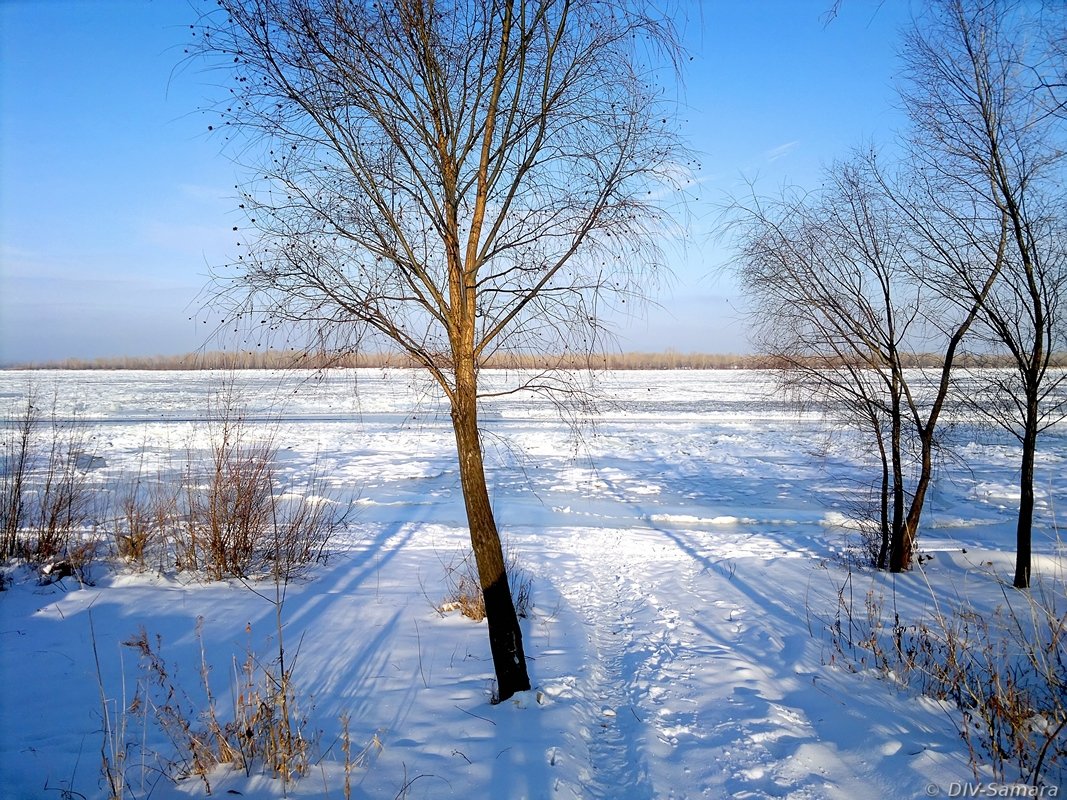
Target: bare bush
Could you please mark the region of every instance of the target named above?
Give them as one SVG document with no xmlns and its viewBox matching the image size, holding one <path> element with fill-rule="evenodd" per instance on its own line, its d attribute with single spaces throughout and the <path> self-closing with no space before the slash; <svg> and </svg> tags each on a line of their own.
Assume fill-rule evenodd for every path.
<svg viewBox="0 0 1067 800">
<path fill-rule="evenodd" d="M 162 483 L 150 485 L 139 478 L 126 489 L 119 501 L 120 516 L 114 532 L 115 544 L 118 555 L 128 562 L 144 567 L 151 546 L 161 540 L 171 519 L 176 518 L 176 514 L 167 514 L 165 505 L 159 502 L 162 491 Z"/>
<path fill-rule="evenodd" d="M 445 565 L 446 596 L 437 607 L 440 612 L 445 613 L 457 610 L 464 616 L 479 622 L 486 617 L 484 598 L 478 577 L 477 567 L 473 559 L 473 553 L 468 552 Z M 532 606 L 532 579 L 523 567 L 518 565 L 517 559 L 513 553 L 505 552 L 505 566 L 512 598 L 518 618 L 527 618 Z"/>
<path fill-rule="evenodd" d="M 287 578 L 306 565 L 324 561 L 327 556 L 327 545 L 336 532 L 347 527 L 351 506 L 341 508 L 332 497 L 332 491 L 322 476 L 313 474 L 307 481 L 299 494 L 285 492 L 272 496 L 271 544 L 267 556 L 272 565 L 272 572 Z"/>
<path fill-rule="evenodd" d="M 232 391 L 227 391 L 218 402 L 208 428 L 209 452 L 207 470 L 201 471 L 192 453 L 182 475 L 178 499 L 180 524 L 174 527 L 175 566 L 180 570 L 196 570 L 213 580 L 235 577 L 246 578 L 278 572 L 288 578 L 298 568 L 325 559 L 327 543 L 336 531 L 346 526 L 350 507 L 339 508 L 321 475 L 311 474 L 301 492 L 288 491 L 277 474 L 275 432 L 272 425 L 257 429 L 250 424 L 247 412 Z"/>
<path fill-rule="evenodd" d="M 91 436 L 74 414 L 66 418 L 61 415 L 58 395 L 53 395 L 47 418 L 42 410 L 38 392 L 32 385 L 28 390 L 22 411 L 4 426 L 2 462 L 0 466 L 0 558 L 19 558 L 37 566 L 42 580 L 49 581 L 73 574 L 83 581 L 98 544 L 94 536 L 83 536 L 89 526 L 94 496 L 88 472 L 104 462 L 93 453 Z"/>
<path fill-rule="evenodd" d="M 1042 593 L 1010 596 L 1003 585 L 1003 603 L 991 613 L 982 613 L 962 601 L 948 608 L 941 607 L 931 589 L 934 610 L 931 617 L 908 623 L 895 611 L 890 618 L 882 595 L 871 588 L 864 596 L 862 611 L 855 605 L 851 573 L 837 589 L 837 610 L 827 627 L 832 647 L 831 663 L 856 671 L 871 669 L 926 696 L 952 704 L 959 710 L 958 731 L 967 745 L 976 780 L 985 765 L 999 781 L 1015 779 L 1034 785 L 1062 780 L 1067 769 L 1067 598 L 1063 583 Z"/>
<path fill-rule="evenodd" d="M 73 532 L 86 522 L 92 493 L 85 479 L 87 466 L 92 457 L 86 455 L 86 432 L 74 421 L 60 420 L 54 400 L 51 415 L 51 436 L 45 456 L 44 473 L 36 487 L 36 501 L 33 508 L 34 514 L 30 521 L 33 537 L 28 544 L 27 556 L 39 563 L 53 562 L 67 555 Z"/>
<path fill-rule="evenodd" d="M 235 389 L 230 384 L 215 398 L 208 423 L 209 461 L 205 473 L 201 473 L 198 461 L 191 454 L 183 476 L 184 528 L 176 538 L 176 559 L 178 568 L 202 571 L 211 579 L 219 580 L 228 576 L 248 576 L 261 552 L 271 521 L 272 470 L 277 450 L 270 431 L 260 435 L 249 425 L 246 412 Z"/>
<path fill-rule="evenodd" d="M 25 400 L 25 405 L 19 415 L 7 421 L 4 427 L 4 437 L 0 445 L 2 452 L 0 463 L 0 558 L 7 559 L 19 553 L 20 536 L 26 517 L 24 490 L 28 474 L 32 467 L 32 449 L 40 422 L 40 414 L 37 404 L 36 392 L 31 385 Z"/>
<path fill-rule="evenodd" d="M 212 471 L 206 482 L 201 482 L 191 466 L 185 475 L 184 492 L 186 506 L 184 534 L 177 537 L 177 564 L 180 569 L 202 570 L 211 579 L 219 580 L 228 576 L 246 576 L 250 574 L 264 542 L 270 525 L 270 500 L 273 480 L 270 470 L 273 453 L 266 447 L 252 444 L 248 450 L 236 447 L 226 440 L 215 446 Z"/>
</svg>

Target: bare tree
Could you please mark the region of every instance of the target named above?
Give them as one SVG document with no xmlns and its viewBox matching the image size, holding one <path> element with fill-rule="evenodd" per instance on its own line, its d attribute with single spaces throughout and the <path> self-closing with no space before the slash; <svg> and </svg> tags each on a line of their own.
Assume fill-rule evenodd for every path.
<svg viewBox="0 0 1067 800">
<path fill-rule="evenodd" d="M 876 565 L 898 573 L 910 567 L 927 491 L 933 477 L 937 426 L 951 388 L 950 373 L 962 340 L 977 316 L 978 304 L 956 309 L 926 287 L 921 277 L 931 265 L 922 237 L 901 212 L 900 190 L 879 171 L 874 154 L 865 154 L 829 169 L 819 192 L 739 205 L 739 278 L 751 301 L 757 346 L 784 366 L 783 381 L 802 396 L 821 397 L 832 411 L 870 437 L 881 469 L 875 485 L 878 511 L 877 538 L 871 554 Z M 933 353 L 937 366 L 932 371 L 911 369 L 917 352 Z M 991 271 L 986 277 L 987 290 L 996 274 Z"/>
<path fill-rule="evenodd" d="M 931 3 L 929 16 L 907 37 L 905 55 L 909 88 L 904 97 L 915 126 L 911 152 L 921 193 L 902 207 L 912 224 L 924 231 L 930 250 L 941 250 L 930 278 L 945 298 L 981 306 L 980 347 L 1009 353 L 1010 372 L 989 373 L 1000 402 L 978 407 L 1019 439 L 1022 446 L 1015 587 L 1029 587 L 1034 499 L 1034 464 L 1039 433 L 1067 413 L 1063 373 L 1050 370 L 1051 357 L 1065 345 L 1067 266 L 1064 183 L 1067 147 L 1061 103 L 1056 101 L 1067 76 L 1062 37 L 1067 14 L 1063 5 L 1045 8 L 1002 0 L 941 0 Z M 998 281 L 989 291 L 982 278 L 987 268 L 944 246 L 946 238 L 966 241 L 970 252 L 982 250 L 985 263 L 997 261 Z"/>
<path fill-rule="evenodd" d="M 1006 402 L 984 409 L 1019 437 L 1023 449 L 1016 586 L 1028 586 L 1033 505 L 1033 465 L 1039 431 L 1063 416 L 1062 374 L 1050 371 L 1051 357 L 1064 344 L 1063 295 L 1065 287 L 1063 201 L 1064 116 L 1056 98 L 1065 74 L 1062 40 L 1065 11 L 1002 0 L 931 0 L 904 43 L 905 82 L 901 96 L 913 122 L 904 157 L 891 175 L 873 157 L 866 160 L 863 196 L 874 200 L 879 226 L 862 214 L 836 218 L 826 207 L 857 195 L 840 172 L 813 204 L 804 203 L 799 216 L 814 228 L 799 235 L 786 227 L 791 246 L 806 245 L 801 255 L 834 292 L 812 295 L 812 274 L 803 276 L 791 265 L 780 266 L 781 278 L 808 286 L 787 288 L 806 297 L 806 309 L 779 309 L 784 290 L 747 266 L 749 288 L 770 311 L 764 324 L 794 330 L 796 316 L 803 318 L 812 337 L 787 341 L 797 361 L 818 366 L 808 374 L 815 376 L 826 366 L 816 358 L 829 344 L 837 360 L 881 372 L 888 369 L 884 399 L 872 402 L 858 372 L 844 383 L 845 394 L 857 402 L 861 423 L 877 433 L 880 419 L 889 421 L 882 475 L 897 475 L 896 419 L 903 408 L 915 437 L 917 476 L 902 523 L 883 524 L 883 542 L 888 534 L 890 570 L 907 569 L 929 482 L 937 424 L 951 385 L 951 370 L 966 341 L 1008 351 L 1015 368 L 998 386 Z M 932 395 L 919 402 L 896 363 L 902 349 L 932 349 L 940 358 Z M 830 312 L 835 318 L 833 327 L 812 326 Z M 769 220 L 749 216 L 763 236 Z M 893 486 L 894 503 L 899 503 L 899 481 L 882 479 Z M 842 237 L 860 244 L 844 248 L 833 243 Z M 783 217 L 777 215 L 771 228 L 783 229 Z M 905 402 L 898 405 L 896 380 Z"/>
<path fill-rule="evenodd" d="M 221 0 L 196 30 L 200 51 L 234 80 L 221 119 L 257 170 L 243 202 L 253 233 L 246 252 L 213 290 L 265 327 L 296 324 L 333 352 L 353 351 L 370 334 L 398 348 L 433 375 L 450 405 L 470 534 L 484 596 L 500 700 L 530 685 L 485 474 L 478 419 L 479 372 L 490 356 L 501 352 L 581 350 L 595 345 L 604 308 L 642 292 L 657 265 L 666 185 L 679 175 L 673 117 L 657 84 L 660 64 L 671 65 L 678 51 L 671 21 L 646 13 L 643 4 L 617 0 Z"/>
</svg>

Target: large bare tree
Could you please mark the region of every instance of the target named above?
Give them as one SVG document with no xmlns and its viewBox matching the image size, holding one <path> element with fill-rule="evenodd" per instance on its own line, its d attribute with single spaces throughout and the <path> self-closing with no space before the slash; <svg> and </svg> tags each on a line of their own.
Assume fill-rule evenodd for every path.
<svg viewBox="0 0 1067 800">
<path fill-rule="evenodd" d="M 254 170 L 243 201 L 251 233 L 245 240 L 248 249 L 213 289 L 244 315 L 266 326 L 296 324 L 333 352 L 352 350 L 372 335 L 403 351 L 432 375 L 449 402 L 470 535 L 484 596 L 500 700 L 530 685 L 486 478 L 478 417 L 481 368 L 494 353 L 522 350 L 560 352 L 594 346 L 605 306 L 641 292 L 657 262 L 666 186 L 679 175 L 673 118 L 659 85 L 660 66 L 676 64 L 677 44 L 669 19 L 648 14 L 643 3 L 616 0 L 221 0 L 198 26 L 199 51 L 230 76 L 230 98 L 220 110 L 219 126 L 236 140 L 238 156 Z"/>
</svg>

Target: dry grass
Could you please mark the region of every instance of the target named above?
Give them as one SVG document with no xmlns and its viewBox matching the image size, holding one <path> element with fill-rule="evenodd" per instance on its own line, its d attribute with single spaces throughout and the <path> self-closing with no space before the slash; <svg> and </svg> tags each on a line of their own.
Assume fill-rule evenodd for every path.
<svg viewBox="0 0 1067 800">
<path fill-rule="evenodd" d="M 265 350 L 226 352 L 201 352 L 169 356 L 100 358 L 91 360 L 75 359 L 18 365 L 23 369 L 109 370 L 119 369 L 146 370 L 204 370 L 267 369 L 384 368 L 409 369 L 421 367 L 408 355 L 386 352 L 366 352 L 326 353 L 310 351 Z M 482 367 L 489 369 L 582 369 L 605 370 L 666 369 L 721 369 L 762 368 L 768 364 L 768 359 L 761 356 L 728 354 L 686 353 L 669 350 L 663 352 L 587 353 L 503 353 L 492 356 Z"/>
<path fill-rule="evenodd" d="M 211 580 L 269 575 L 279 569 L 288 574 L 325 558 L 330 537 L 346 526 L 350 510 L 335 503 L 325 480 L 313 471 L 303 486 L 286 485 L 276 466 L 275 422 L 251 423 L 238 393 L 230 383 L 218 394 L 208 412 L 206 426 L 206 454 L 187 447 L 185 464 L 149 479 L 139 473 L 117 491 L 98 484 L 91 472 L 107 465 L 95 452 L 92 436 L 72 412 L 64 416 L 58 396 L 53 395 L 50 410 L 31 385 L 19 413 L 0 426 L 0 561 L 14 558 L 35 566 L 42 581 L 51 582 L 71 575 L 84 583 L 105 539 L 110 540 L 119 559 L 141 570 L 154 560 L 160 570 L 194 571 Z"/>
<path fill-rule="evenodd" d="M 88 583 L 88 569 L 95 557 L 98 542 L 91 521 L 97 495 L 89 477 L 89 472 L 103 462 L 93 452 L 93 440 L 75 415 L 63 416 L 58 395 L 53 394 L 49 408 L 45 406 L 36 387 L 29 386 L 22 410 L 3 424 L 0 442 L 0 559 L 17 558 L 37 567 L 41 581 L 48 582 L 72 575 Z"/>
<path fill-rule="evenodd" d="M 251 623 L 244 627 L 247 643 L 243 656 L 232 658 L 229 708 L 221 703 L 210 678 L 214 669 L 207 656 L 202 617 L 198 618 L 194 636 L 199 646 L 199 684 L 196 701 L 174 678 L 175 673 L 162 654 L 162 638 L 149 636 L 143 627 L 123 644 L 137 652 L 141 672 L 136 695 L 119 719 L 105 729 L 103 772 L 110 786 L 119 760 L 108 755 L 123 750 L 113 744 L 117 735 L 125 736 L 127 717 L 151 718 L 172 744 L 172 754 L 156 754 L 166 776 L 173 780 L 191 777 L 199 779 L 210 796 L 213 771 L 222 764 L 251 775 L 254 769 L 281 780 L 284 795 L 289 784 L 308 773 L 318 748 L 318 732 L 312 733 L 310 696 L 301 692 L 295 675 L 300 649 L 289 651 L 283 615 L 290 574 L 279 569 L 273 573 L 273 591 L 245 582 L 247 589 L 273 606 L 274 616 L 270 654 L 265 658 L 255 651 Z M 343 796 L 350 798 L 352 771 L 363 765 L 371 752 L 382 747 L 377 737 L 359 754 L 353 753 L 348 712 L 342 713 L 340 737 L 344 772 Z M 102 703 L 106 711 L 109 703 L 101 686 Z"/>
<path fill-rule="evenodd" d="M 479 622 L 486 617 L 485 605 L 473 552 L 467 551 L 445 565 L 446 595 L 436 607 L 439 612 L 446 613 L 458 610 L 464 616 Z M 505 568 L 517 616 L 524 619 L 528 616 L 532 607 L 532 578 L 518 563 L 514 553 L 505 552 Z"/>
<path fill-rule="evenodd" d="M 293 665 L 285 662 L 282 645 L 272 660 L 264 661 L 249 644 L 242 659 L 233 661 L 232 708 L 224 714 L 211 683 L 212 665 L 208 664 L 200 617 L 195 631 L 201 652 L 199 669 L 202 703 L 194 702 L 184 688 L 175 683 L 170 667 L 162 654 L 162 641 L 158 636 L 152 640 L 143 628 L 123 644 L 138 653 L 141 672 L 138 694 L 126 712 L 130 714 L 142 713 L 141 704 L 147 704 L 153 719 L 174 746 L 174 755 L 163 760 L 171 765 L 170 778 L 197 777 L 203 782 L 207 793 L 211 793 L 210 773 L 219 765 L 227 765 L 250 774 L 257 765 L 270 775 L 289 782 L 307 773 L 310 764 L 314 742 L 307 734 L 308 718 L 301 714 L 294 683 Z"/>
<path fill-rule="evenodd" d="M 938 595 L 930 591 L 933 614 L 912 623 L 886 611 L 884 597 L 871 589 L 864 595 L 862 611 L 854 607 L 850 576 L 837 590 L 837 612 L 827 627 L 832 646 L 831 663 L 857 671 L 871 669 L 924 695 L 953 705 L 959 712 L 959 732 L 968 747 L 976 781 L 986 765 L 998 781 L 1016 780 L 1036 786 L 1062 780 L 1067 770 L 1067 595 L 1062 581 L 1050 589 L 1030 593 L 999 583 L 1003 601 L 992 613 L 983 614 L 961 601 L 948 609 L 939 604 Z"/>
<path fill-rule="evenodd" d="M 203 351 L 178 355 L 130 356 L 90 359 L 68 359 L 15 365 L 19 369 L 54 370 L 201 370 L 274 369 L 379 368 L 412 369 L 421 366 L 404 354 L 385 352 L 358 352 L 328 353 L 298 350 L 257 349 L 242 351 Z M 795 366 L 791 359 L 769 354 L 682 353 L 669 349 L 661 352 L 563 353 L 505 353 L 492 356 L 483 367 L 489 369 L 537 369 L 650 370 L 789 369 Z M 988 354 L 964 354 L 959 361 L 959 366 L 971 368 L 1012 366 L 1009 359 Z M 928 367 L 940 363 L 936 355 L 915 352 L 904 357 L 906 367 Z M 1067 353 L 1057 353 L 1052 358 L 1051 367 L 1067 367 Z M 840 366 L 841 361 L 823 360 L 820 364 L 829 368 Z"/>
</svg>

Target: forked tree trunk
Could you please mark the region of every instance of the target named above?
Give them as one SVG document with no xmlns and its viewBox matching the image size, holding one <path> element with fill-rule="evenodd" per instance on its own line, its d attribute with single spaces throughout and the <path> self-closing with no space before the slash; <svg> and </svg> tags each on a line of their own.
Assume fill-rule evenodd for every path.
<svg viewBox="0 0 1067 800">
<path fill-rule="evenodd" d="M 457 387 L 456 399 L 451 414 L 457 445 L 461 484 L 465 503 L 472 546 L 476 561 L 485 607 L 491 651 L 498 684 L 497 701 L 506 700 L 518 691 L 528 690 L 530 686 L 522 643 L 522 637 L 510 590 L 501 543 L 487 490 L 477 417 L 475 389 L 461 385 Z"/>
<path fill-rule="evenodd" d="M 982 301 L 987 295 L 993 284 L 994 277 L 999 273 L 999 266 L 985 283 L 978 297 L 949 340 L 941 367 L 937 390 L 925 423 L 917 423 L 920 445 L 920 464 L 919 473 L 909 509 L 892 547 L 889 571 L 897 573 L 910 569 L 926 496 L 933 478 L 933 454 L 938 421 L 951 386 L 951 372 L 958 347 L 977 316 Z M 904 500 L 903 477 L 901 473 L 897 499 L 901 504 Z M 918 413 L 914 403 L 908 394 L 908 404 L 914 416 L 918 419 Z"/>
</svg>

